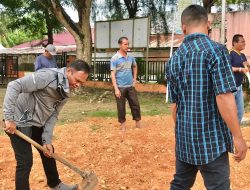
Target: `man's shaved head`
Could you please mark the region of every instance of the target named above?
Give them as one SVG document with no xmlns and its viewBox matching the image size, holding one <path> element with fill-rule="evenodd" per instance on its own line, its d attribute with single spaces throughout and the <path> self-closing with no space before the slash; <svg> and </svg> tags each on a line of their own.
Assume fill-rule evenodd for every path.
<svg viewBox="0 0 250 190">
<path fill-rule="evenodd" d="M 182 25 L 186 25 L 189 26 L 193 25 L 196 26 L 202 24 L 206 24 L 208 21 L 208 17 L 207 12 L 202 6 L 196 5 L 190 5 L 182 12 L 181 19 Z"/>
</svg>

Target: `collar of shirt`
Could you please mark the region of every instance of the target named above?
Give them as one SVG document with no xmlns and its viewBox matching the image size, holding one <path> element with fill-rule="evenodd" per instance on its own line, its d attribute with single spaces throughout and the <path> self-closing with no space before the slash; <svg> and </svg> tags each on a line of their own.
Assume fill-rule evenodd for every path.
<svg viewBox="0 0 250 190">
<path fill-rule="evenodd" d="M 66 74 L 66 67 L 64 67 L 60 69 L 54 68 L 50 69 L 56 71 L 58 74 L 58 83 L 62 85 L 63 89 L 67 96 L 69 96 L 70 90 L 69 86 L 69 82 Z"/>
<path fill-rule="evenodd" d="M 128 58 L 129 56 L 127 53 L 126 57 L 124 57 L 118 50 L 117 53 L 119 60 L 120 58 Z"/>
<path fill-rule="evenodd" d="M 193 40 L 197 38 L 204 37 L 210 38 L 208 36 L 208 35 L 201 33 L 194 33 L 192 34 L 186 35 L 183 42 L 185 43 L 185 42 Z"/>
<path fill-rule="evenodd" d="M 230 50 L 233 51 L 237 53 L 239 55 L 241 55 L 241 52 L 233 48 Z"/>
</svg>

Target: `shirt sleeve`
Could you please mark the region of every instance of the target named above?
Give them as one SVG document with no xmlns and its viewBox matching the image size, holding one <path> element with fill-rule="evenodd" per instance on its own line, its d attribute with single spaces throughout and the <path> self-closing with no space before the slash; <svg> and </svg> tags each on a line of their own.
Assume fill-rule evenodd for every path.
<svg viewBox="0 0 250 190">
<path fill-rule="evenodd" d="M 35 64 L 35 71 L 36 71 L 42 68 L 40 56 L 38 56 L 35 61 L 34 66 Z"/>
<path fill-rule="evenodd" d="M 246 54 L 242 54 L 243 60 L 243 62 L 247 61 L 247 59 L 245 55 Z"/>
<path fill-rule="evenodd" d="M 50 144 L 52 143 L 53 131 L 58 118 L 59 113 L 67 101 L 69 99 L 67 98 L 63 100 L 56 106 L 55 110 L 48 120 L 46 122 L 43 130 L 42 137 L 42 143 L 45 144 Z"/>
<path fill-rule="evenodd" d="M 171 73 L 172 73 L 171 69 L 172 71 L 172 59 L 167 63 L 166 64 L 166 76 L 167 84 L 169 99 L 170 103 L 176 103 L 177 101 L 177 88 L 175 80 L 174 81 L 173 77 Z"/>
<path fill-rule="evenodd" d="M 111 59 L 110 64 L 110 69 L 111 71 L 116 70 L 116 64 L 114 60 L 115 59 Z"/>
<path fill-rule="evenodd" d="M 136 60 L 133 56 L 132 58 L 132 65 L 135 66 L 137 65 Z"/>
<path fill-rule="evenodd" d="M 53 68 L 58 68 L 56 61 L 56 59 L 54 55 L 52 59 L 53 59 Z"/>
<path fill-rule="evenodd" d="M 212 59 L 211 71 L 211 75 L 212 79 L 214 92 L 216 96 L 220 94 L 223 94 L 229 92 L 234 92 L 238 89 L 236 89 L 236 85 L 230 62 L 230 59 L 229 54 L 226 48 L 221 46 L 222 49 L 220 50 L 216 50 L 214 55 Z"/>
<path fill-rule="evenodd" d="M 229 54 L 230 62 L 232 67 L 234 67 L 233 62 L 233 53 L 232 50 Z"/>
<path fill-rule="evenodd" d="M 9 83 L 8 84 L 3 104 L 3 111 L 5 120 L 14 121 L 14 114 L 15 110 L 16 102 L 20 93 L 30 93 L 44 88 L 47 86 L 51 79 L 50 75 L 47 72 L 43 71 L 41 72 L 36 72 L 32 74 L 13 81 Z"/>
</svg>

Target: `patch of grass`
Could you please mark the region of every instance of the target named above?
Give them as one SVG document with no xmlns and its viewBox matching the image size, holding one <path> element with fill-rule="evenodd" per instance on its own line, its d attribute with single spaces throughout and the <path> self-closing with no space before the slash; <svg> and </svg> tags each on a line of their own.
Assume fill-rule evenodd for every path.
<svg viewBox="0 0 250 190">
<path fill-rule="evenodd" d="M 92 111 L 87 113 L 87 116 L 98 117 L 115 117 L 117 116 L 117 112 L 115 111 L 102 110 L 98 110 L 96 111 Z"/>
<path fill-rule="evenodd" d="M 96 125 L 91 125 L 90 127 L 92 131 L 96 131 L 103 127 L 104 126 Z"/>
<path fill-rule="evenodd" d="M 0 135 L 4 135 L 5 133 L 3 129 L 2 128 L 1 126 L 0 129 Z"/>
<path fill-rule="evenodd" d="M 62 110 L 58 117 L 57 125 L 62 125 L 66 123 L 71 123 L 75 122 L 82 121 L 87 117 L 117 117 L 117 110 L 115 98 L 112 90 L 83 87 L 72 94 L 71 97 Z M 165 94 L 153 93 L 138 93 L 138 97 L 140 104 L 142 117 L 147 115 L 152 116 L 157 115 L 168 114 L 170 113 L 169 104 L 165 104 Z M 6 89 L 4 88 L 0 88 L 0 101 L 2 104 Z M 126 109 L 128 115 L 131 115 L 130 109 L 127 102 L 126 105 L 127 105 Z M 4 133 L 0 126 L 0 136 Z M 0 116 L 2 119 L 2 112 L 0 112 Z"/>
<path fill-rule="evenodd" d="M 165 103 L 165 94 L 153 93 L 138 93 L 138 98 L 140 103 L 142 115 L 147 115 L 151 116 L 158 115 L 166 114 L 170 114 L 169 104 Z"/>
</svg>

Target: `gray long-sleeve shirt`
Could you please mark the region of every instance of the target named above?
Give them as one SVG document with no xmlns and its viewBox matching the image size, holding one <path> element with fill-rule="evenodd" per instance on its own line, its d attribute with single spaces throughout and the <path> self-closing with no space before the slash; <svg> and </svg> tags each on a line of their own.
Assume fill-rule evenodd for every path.
<svg viewBox="0 0 250 190">
<path fill-rule="evenodd" d="M 57 117 L 59 112 L 68 99 L 69 95 L 69 87 L 68 80 L 66 74 L 66 67 L 61 69 L 42 69 L 32 74 L 16 80 L 11 82 L 8 84 L 6 94 L 4 100 L 3 107 L 4 119 L 10 121 L 14 121 L 18 127 L 30 127 L 28 126 L 44 127 L 42 138 L 43 144 L 51 144 L 52 137 L 53 133 L 53 129 L 57 120 Z"/>
</svg>

